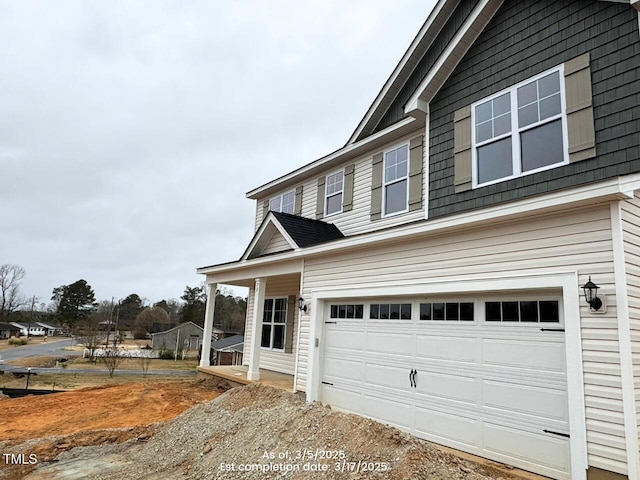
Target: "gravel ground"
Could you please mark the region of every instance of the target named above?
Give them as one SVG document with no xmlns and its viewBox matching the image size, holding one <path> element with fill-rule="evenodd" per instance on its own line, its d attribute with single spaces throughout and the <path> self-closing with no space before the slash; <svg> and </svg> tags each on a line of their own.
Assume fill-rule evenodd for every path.
<svg viewBox="0 0 640 480">
<path fill-rule="evenodd" d="M 509 474 L 491 467 L 462 460 L 398 430 L 358 416 L 340 413 L 318 403 L 306 403 L 294 394 L 261 385 L 252 385 L 231 390 L 210 402 L 194 406 L 171 421 L 155 425 L 152 430 L 123 438 L 122 442 L 72 448 L 58 455 L 54 462 L 41 462 L 33 472 L 25 477 L 30 480 L 117 479 L 163 479 L 357 479 L 382 478 L 390 480 L 414 479 L 451 480 L 511 479 Z"/>
</svg>

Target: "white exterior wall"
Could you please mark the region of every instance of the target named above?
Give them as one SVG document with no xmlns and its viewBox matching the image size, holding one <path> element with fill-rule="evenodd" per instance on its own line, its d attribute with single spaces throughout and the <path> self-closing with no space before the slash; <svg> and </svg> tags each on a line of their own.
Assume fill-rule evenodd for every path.
<svg viewBox="0 0 640 480">
<path fill-rule="evenodd" d="M 420 129 L 398 140 L 376 149 L 363 156 L 353 160 L 345 161 L 344 166 L 354 164 L 354 178 L 353 207 L 351 211 L 329 216 L 321 219 L 324 221 L 335 224 L 342 232 L 346 236 L 372 231 L 413 221 L 423 219 L 425 215 L 424 208 L 426 196 L 423 200 L 423 209 L 381 219 L 374 222 L 370 220 L 372 171 L 372 161 L 373 155 L 388 148 L 398 145 L 420 134 L 424 134 L 424 129 Z M 302 204 L 301 216 L 308 218 L 316 219 L 317 188 L 318 174 L 303 181 Z M 263 219 L 263 205 L 265 198 L 261 198 L 256 203 L 256 231 Z M 426 190 L 427 168 L 426 161 L 423 166 L 423 197 Z M 340 168 L 335 166 L 326 170 L 326 174 L 336 171 Z M 423 143 L 423 160 L 426 146 L 427 138 Z M 281 191 L 280 194 L 292 190 L 288 188 Z M 278 194 L 268 196 L 270 199 Z"/>
<path fill-rule="evenodd" d="M 272 236 L 266 244 L 260 255 L 263 255 L 289 250 L 292 248 L 288 241 L 284 237 L 279 231 L 275 231 Z"/>
<path fill-rule="evenodd" d="M 616 312 L 612 236 L 609 205 L 588 210 L 577 210 L 493 225 L 449 234 L 433 234 L 407 242 L 397 241 L 391 244 L 323 257 L 305 259 L 302 297 L 310 299 L 314 290 L 339 287 L 371 287 L 413 285 L 426 282 L 449 281 L 465 282 L 472 279 L 573 271 L 578 271 L 580 285 L 586 283 L 590 274 L 607 296 L 608 308 L 606 314 L 591 315 L 585 302 L 581 301 L 581 326 L 589 465 L 623 474 L 627 473 L 620 365 Z M 305 391 L 308 364 L 310 317 L 307 313 L 301 319 L 301 337 L 296 389 Z"/>
<path fill-rule="evenodd" d="M 640 385 L 640 199 L 636 197 L 633 200 L 622 202 L 622 223 L 625 259 L 626 277 L 628 296 L 630 330 L 632 362 L 636 410 L 636 426 L 640 433 Z"/>
<path fill-rule="evenodd" d="M 297 349 L 297 330 L 299 317 L 297 308 L 294 316 L 293 333 L 293 348 L 291 353 L 286 353 L 262 348 L 260 355 L 260 368 L 271 370 L 287 374 L 294 375 L 295 361 Z M 286 277 L 267 277 L 266 297 L 286 297 L 290 295 L 298 295 L 299 291 L 299 280 L 290 276 Z M 251 337 L 252 316 L 254 305 L 254 289 L 250 288 L 247 305 L 243 358 L 243 364 L 248 366 L 250 348 L 253 341 Z"/>
</svg>

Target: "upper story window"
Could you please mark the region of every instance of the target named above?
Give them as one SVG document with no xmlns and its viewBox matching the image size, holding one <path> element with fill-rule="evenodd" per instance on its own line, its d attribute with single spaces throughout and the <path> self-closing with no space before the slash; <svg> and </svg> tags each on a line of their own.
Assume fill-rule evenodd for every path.
<svg viewBox="0 0 640 480">
<path fill-rule="evenodd" d="M 562 68 L 557 68 L 499 93 L 472 105 L 473 179 L 474 186 L 482 186 L 551 168 L 568 163 L 568 149 L 566 139 L 566 122 L 563 98 Z"/>
<path fill-rule="evenodd" d="M 383 214 L 387 215 L 404 212 L 408 211 L 408 153 L 409 149 L 407 143 L 385 153 L 384 158 L 383 208 Z"/>
<path fill-rule="evenodd" d="M 296 191 L 292 190 L 269 200 L 269 210 L 278 212 L 289 213 L 293 214 L 295 206 L 295 192 Z"/>
<path fill-rule="evenodd" d="M 342 212 L 344 176 L 344 170 L 339 171 L 326 176 L 325 207 L 325 216 L 326 216 Z"/>
</svg>

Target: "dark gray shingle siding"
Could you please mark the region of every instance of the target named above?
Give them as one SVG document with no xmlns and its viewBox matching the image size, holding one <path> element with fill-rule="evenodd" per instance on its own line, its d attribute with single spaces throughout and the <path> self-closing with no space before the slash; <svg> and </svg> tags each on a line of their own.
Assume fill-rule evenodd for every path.
<svg viewBox="0 0 640 480">
<path fill-rule="evenodd" d="M 488 206 L 516 199 L 640 171 L 640 44 L 637 12 L 628 5 L 594 1 L 512 0 L 506 1 L 431 103 L 430 140 L 430 218 Z M 465 106 L 569 60 L 590 51 L 597 150 L 596 158 L 455 195 L 453 185 L 453 112 Z"/>
</svg>

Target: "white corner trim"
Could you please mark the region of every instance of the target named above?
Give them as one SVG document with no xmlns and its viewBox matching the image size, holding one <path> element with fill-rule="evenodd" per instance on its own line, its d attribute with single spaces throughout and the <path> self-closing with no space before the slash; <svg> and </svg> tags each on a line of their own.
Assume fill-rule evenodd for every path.
<svg viewBox="0 0 640 480">
<path fill-rule="evenodd" d="M 569 416 L 571 463 L 571 479 L 576 480 L 586 480 L 586 472 L 588 467 L 586 425 L 586 410 L 584 398 L 584 376 L 582 362 L 582 342 L 581 337 L 578 274 L 574 271 L 559 271 L 501 277 L 485 276 L 462 282 L 454 278 L 436 280 L 419 284 L 371 287 L 337 288 L 327 288 L 313 292 L 309 339 L 310 350 L 307 371 L 307 380 L 306 393 L 308 402 L 319 400 L 322 362 L 321 353 L 323 348 L 324 314 L 326 300 L 338 300 L 342 298 L 363 298 L 444 294 L 449 293 L 478 293 L 493 291 L 558 288 L 562 289 L 564 315 L 567 374 L 567 388 Z M 319 347 L 315 347 L 315 338 L 319 338 Z"/>
<path fill-rule="evenodd" d="M 293 392 L 294 394 L 297 390 L 297 384 L 299 363 L 300 347 L 300 341 L 302 318 L 303 312 L 298 308 L 298 322 L 297 335 L 295 343 L 296 352 L 295 357 L 294 369 Z M 299 298 L 303 298 L 304 284 L 304 274 L 305 262 L 303 258 L 301 261 L 300 279 Z"/>
<path fill-rule="evenodd" d="M 611 202 L 611 220 L 614 268 L 619 344 L 622 391 L 623 412 L 627 458 L 628 478 L 638 478 L 640 473 L 639 444 L 634 383 L 633 356 L 631 345 L 631 331 L 626 270 L 626 264 L 623 235 L 622 202 Z"/>
<path fill-rule="evenodd" d="M 410 112 L 419 108 L 423 93 L 434 80 L 439 80 L 443 83 L 449 75 L 447 74 L 445 79 L 442 79 L 441 70 L 453 57 L 455 64 L 451 69 L 452 71 L 462 59 L 464 55 L 484 29 L 503 2 L 503 0 L 482 0 L 476 7 L 456 34 L 436 63 L 430 70 L 427 75 L 410 98 L 405 107 L 405 113 L 409 114 Z M 464 48 L 464 53 L 453 55 L 461 44 Z M 472 39 L 463 41 L 468 34 L 472 35 Z M 427 103 L 432 98 L 426 98 Z"/>
<path fill-rule="evenodd" d="M 424 147 L 423 170 L 423 196 L 424 216 L 425 220 L 429 218 L 429 196 L 430 174 L 430 158 L 429 154 L 430 146 L 430 108 L 427 104 L 426 111 L 425 134 L 425 139 L 423 143 Z"/>
</svg>

